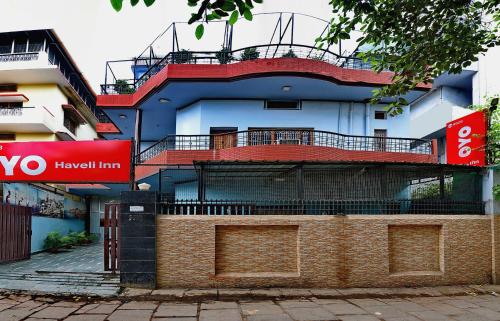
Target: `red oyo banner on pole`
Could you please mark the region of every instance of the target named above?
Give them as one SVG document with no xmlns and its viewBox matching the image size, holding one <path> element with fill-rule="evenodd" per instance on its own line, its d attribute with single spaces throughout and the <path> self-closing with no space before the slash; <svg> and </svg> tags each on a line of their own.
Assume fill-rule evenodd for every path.
<svg viewBox="0 0 500 321">
<path fill-rule="evenodd" d="M 63 183 L 128 183 L 131 175 L 131 141 L 112 141 L 100 140 L 98 141 L 77 141 L 0 143 L 0 181 Z"/>
<path fill-rule="evenodd" d="M 486 137 L 486 115 L 482 112 L 476 112 L 450 122 L 446 123 L 446 141 L 447 163 L 450 164 L 455 164 L 477 166 L 484 166 L 486 157 L 485 149 Z"/>
</svg>

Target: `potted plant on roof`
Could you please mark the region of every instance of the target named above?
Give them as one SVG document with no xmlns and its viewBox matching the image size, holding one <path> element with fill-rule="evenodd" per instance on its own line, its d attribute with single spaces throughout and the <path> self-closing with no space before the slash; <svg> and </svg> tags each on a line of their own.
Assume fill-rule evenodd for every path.
<svg viewBox="0 0 500 321">
<path fill-rule="evenodd" d="M 182 49 L 182 50 L 174 52 L 173 55 L 173 59 L 175 64 L 183 64 L 188 63 L 192 60 L 193 54 L 190 50 Z"/>
<path fill-rule="evenodd" d="M 256 48 L 253 47 L 249 48 L 245 48 L 240 57 L 240 61 L 242 61 L 258 59 L 260 55 L 260 51 L 259 53 Z"/>
<path fill-rule="evenodd" d="M 232 53 L 230 49 L 228 48 L 224 48 L 224 46 L 221 50 L 216 53 L 216 57 L 218 60 L 220 64 L 226 64 L 232 61 L 233 59 Z"/>
<path fill-rule="evenodd" d="M 292 49 L 288 49 L 290 50 L 286 53 L 282 55 L 282 58 L 297 58 L 297 56 Z"/>
</svg>

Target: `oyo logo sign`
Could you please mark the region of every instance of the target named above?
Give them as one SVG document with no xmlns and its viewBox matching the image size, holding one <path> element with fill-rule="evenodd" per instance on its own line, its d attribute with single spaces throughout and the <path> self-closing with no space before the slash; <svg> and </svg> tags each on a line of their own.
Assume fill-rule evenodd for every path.
<svg viewBox="0 0 500 321">
<path fill-rule="evenodd" d="M 21 159 L 21 156 L 17 155 L 13 155 L 10 159 L 5 156 L 0 156 L 0 163 L 4 169 L 5 176 L 14 176 L 14 169 L 18 163 L 21 170 L 24 174 L 31 176 L 36 176 L 42 174 L 46 170 L 47 166 L 45 159 L 40 156 L 36 155 L 32 155 L 26 156 Z"/>
<path fill-rule="evenodd" d="M 464 158 L 468 157 L 471 153 L 473 149 L 469 146 L 467 145 L 471 143 L 471 137 L 470 139 L 471 132 L 472 130 L 470 126 L 463 126 L 458 132 L 458 144 L 459 142 L 458 149 L 459 147 L 458 153 L 459 157 Z"/>
</svg>

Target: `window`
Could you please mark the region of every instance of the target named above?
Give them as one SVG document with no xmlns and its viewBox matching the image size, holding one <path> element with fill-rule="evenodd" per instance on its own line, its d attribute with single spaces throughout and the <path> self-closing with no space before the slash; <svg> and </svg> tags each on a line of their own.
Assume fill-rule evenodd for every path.
<svg viewBox="0 0 500 321">
<path fill-rule="evenodd" d="M 76 135 L 76 130 L 78 126 L 78 124 L 73 118 L 68 116 L 66 111 L 64 117 L 64 123 L 63 121 L 64 127 L 65 127 L 72 133 Z"/>
<path fill-rule="evenodd" d="M 313 128 L 249 128 L 248 139 L 248 145 L 260 145 L 281 144 L 304 145 L 313 145 Z"/>
<path fill-rule="evenodd" d="M 374 137 L 375 135 L 374 143 L 374 147 L 376 151 L 385 151 L 386 149 L 386 144 L 387 130 L 385 129 L 374 129 Z"/>
<path fill-rule="evenodd" d="M 385 111 L 375 111 L 375 113 L 374 118 L 376 119 L 383 120 L 387 119 L 387 112 Z"/>
<path fill-rule="evenodd" d="M 16 139 L 16 137 L 14 133 L 0 133 L 0 141 L 15 141 Z"/>
<path fill-rule="evenodd" d="M 15 84 L 0 84 L 0 92 L 16 92 L 17 90 L 17 85 Z"/>
<path fill-rule="evenodd" d="M 301 101 L 293 100 L 266 100 L 265 103 L 265 108 L 268 109 L 282 109 L 297 110 L 301 109 Z"/>
</svg>

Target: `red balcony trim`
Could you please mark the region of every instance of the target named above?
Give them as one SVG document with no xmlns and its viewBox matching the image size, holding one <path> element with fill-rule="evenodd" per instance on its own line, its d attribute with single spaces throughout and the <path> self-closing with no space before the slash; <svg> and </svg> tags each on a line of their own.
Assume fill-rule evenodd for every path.
<svg viewBox="0 0 500 321">
<path fill-rule="evenodd" d="M 346 150 L 328 147 L 301 145 L 261 145 L 259 146 L 252 146 L 238 147 L 216 150 L 168 150 L 144 162 L 143 164 L 136 167 L 136 178 L 141 179 L 157 173 L 161 165 L 191 165 L 196 161 L 307 161 L 311 162 L 340 161 L 365 162 L 411 163 L 438 163 L 437 154 L 422 154 L 375 151 L 362 151 Z"/>
<path fill-rule="evenodd" d="M 97 95 L 97 105 L 101 107 L 111 107 L 130 108 L 134 107 L 149 95 L 171 81 L 220 81 L 224 82 L 250 78 L 277 75 L 300 76 L 326 80 L 338 84 L 352 86 L 371 86 L 376 87 L 391 84 L 393 73 L 389 72 L 377 73 L 373 71 L 343 68 L 320 61 L 310 59 L 292 58 L 274 58 L 272 59 L 259 59 L 224 65 L 192 64 L 172 64 L 165 67 L 157 74 L 152 77 L 133 94 L 117 95 Z M 416 90 L 429 90 L 433 84 L 419 84 Z"/>
</svg>

